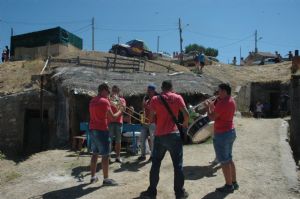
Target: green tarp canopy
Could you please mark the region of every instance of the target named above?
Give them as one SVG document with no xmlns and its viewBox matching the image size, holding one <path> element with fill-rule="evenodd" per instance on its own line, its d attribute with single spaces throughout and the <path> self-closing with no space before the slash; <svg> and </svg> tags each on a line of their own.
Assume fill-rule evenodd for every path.
<svg viewBox="0 0 300 199">
<path fill-rule="evenodd" d="M 65 45 L 70 44 L 80 49 L 82 49 L 83 43 L 82 39 L 79 37 L 71 33 L 60 27 L 55 27 L 57 28 L 48 29 L 40 31 L 23 34 L 14 36 L 11 37 L 11 52 L 14 53 L 14 49 L 18 47 L 25 47 L 29 48 L 43 46 L 50 44 L 63 44 Z"/>
</svg>

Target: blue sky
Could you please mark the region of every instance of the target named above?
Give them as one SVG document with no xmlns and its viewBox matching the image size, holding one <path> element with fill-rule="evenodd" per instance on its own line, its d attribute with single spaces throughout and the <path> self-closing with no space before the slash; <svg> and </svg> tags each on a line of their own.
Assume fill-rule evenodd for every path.
<svg viewBox="0 0 300 199">
<path fill-rule="evenodd" d="M 277 51 L 284 56 L 291 50 L 300 49 L 300 28 L 299 24 L 300 16 L 300 0 L 294 0 L 168 0 L 43 0 L 0 0 L 0 48 L 10 44 L 11 27 L 15 35 L 60 26 L 84 39 L 84 50 L 91 50 L 92 45 L 91 36 L 91 19 L 95 16 L 95 50 L 102 51 L 108 51 L 113 43 L 117 43 L 118 37 L 122 43 L 135 38 L 144 40 L 152 51 L 157 51 L 157 39 L 159 35 L 159 50 L 171 53 L 180 50 L 178 24 L 179 17 L 181 18 L 183 30 L 183 47 L 194 43 L 219 49 L 219 60 L 226 63 L 232 60 L 233 56 L 239 58 L 241 47 L 242 56 L 246 57 L 249 51 L 254 51 L 254 31 L 258 30 L 258 38 L 263 37 L 258 42 L 259 51 L 273 52 Z"/>
</svg>

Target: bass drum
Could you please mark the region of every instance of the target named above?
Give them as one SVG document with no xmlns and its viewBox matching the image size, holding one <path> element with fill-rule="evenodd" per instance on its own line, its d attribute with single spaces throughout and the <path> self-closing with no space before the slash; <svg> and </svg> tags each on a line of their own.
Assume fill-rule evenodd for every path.
<svg viewBox="0 0 300 199">
<path fill-rule="evenodd" d="M 188 136 L 191 138 L 192 143 L 199 143 L 203 142 L 210 137 L 213 133 L 213 131 L 214 121 L 210 121 L 210 120 L 207 115 L 204 117 L 200 117 L 192 123 L 189 127 L 187 131 Z"/>
</svg>

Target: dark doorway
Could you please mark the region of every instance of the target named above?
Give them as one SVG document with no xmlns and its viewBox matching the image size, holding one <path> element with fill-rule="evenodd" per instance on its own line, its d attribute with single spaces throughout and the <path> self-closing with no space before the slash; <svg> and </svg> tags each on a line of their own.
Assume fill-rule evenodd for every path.
<svg viewBox="0 0 300 199">
<path fill-rule="evenodd" d="M 270 93 L 270 112 L 272 117 L 277 117 L 279 116 L 279 112 L 280 98 L 280 93 L 278 92 L 273 92 L 275 93 Z"/>
<path fill-rule="evenodd" d="M 40 112 L 39 110 L 30 110 L 30 109 L 25 111 L 24 136 L 23 149 L 23 153 L 27 155 L 45 150 L 48 146 L 49 134 L 48 135 L 49 130 L 48 119 L 48 111 L 44 109 L 43 116 L 43 126 L 41 125 Z"/>
</svg>

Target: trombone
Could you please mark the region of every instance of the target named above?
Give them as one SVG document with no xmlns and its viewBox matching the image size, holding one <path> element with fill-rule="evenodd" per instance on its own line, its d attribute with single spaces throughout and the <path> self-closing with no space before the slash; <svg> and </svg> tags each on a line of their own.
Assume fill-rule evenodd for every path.
<svg viewBox="0 0 300 199">
<path fill-rule="evenodd" d="M 145 117 L 144 112 L 140 112 L 140 113 L 135 111 L 132 109 L 126 106 L 127 107 L 124 107 L 122 103 L 121 102 L 119 97 L 117 96 L 112 97 L 114 98 L 110 97 L 109 99 L 111 103 L 111 105 L 118 109 L 123 109 L 120 107 L 123 107 L 126 109 L 122 110 L 123 113 L 133 118 L 138 121 L 142 124 L 149 124 L 145 121 L 149 121 L 149 119 Z M 138 116 L 135 116 L 136 115 Z"/>
</svg>

